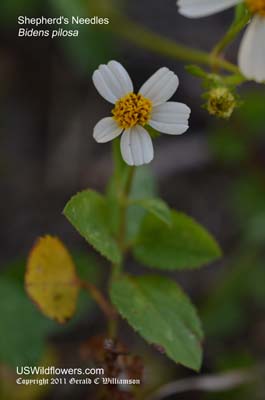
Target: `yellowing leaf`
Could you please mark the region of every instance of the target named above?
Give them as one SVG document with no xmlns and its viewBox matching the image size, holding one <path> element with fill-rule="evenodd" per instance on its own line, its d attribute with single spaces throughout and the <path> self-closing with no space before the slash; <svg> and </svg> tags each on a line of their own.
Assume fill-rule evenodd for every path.
<svg viewBox="0 0 265 400">
<path fill-rule="evenodd" d="M 65 246 L 57 237 L 46 236 L 39 239 L 29 255 L 25 279 L 26 289 L 29 296 L 39 307 L 44 314 L 48 317 L 56 320 L 61 323 L 65 322 L 74 315 L 79 291 L 78 279 L 75 270 L 75 266 L 69 253 Z"/>
</svg>

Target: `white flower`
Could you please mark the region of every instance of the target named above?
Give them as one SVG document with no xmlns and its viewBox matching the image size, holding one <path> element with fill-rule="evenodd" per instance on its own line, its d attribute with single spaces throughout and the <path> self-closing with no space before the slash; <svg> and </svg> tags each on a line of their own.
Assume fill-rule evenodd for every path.
<svg viewBox="0 0 265 400">
<path fill-rule="evenodd" d="M 187 17 L 194 18 L 207 16 L 244 2 L 250 11 L 254 16 L 245 33 L 240 47 L 238 60 L 241 71 L 248 79 L 252 79 L 258 82 L 262 82 L 265 81 L 265 0 L 178 0 L 179 13 Z"/>
<path fill-rule="evenodd" d="M 101 96 L 114 105 L 112 112 L 112 117 L 108 117 L 104 118 L 97 123 L 94 129 L 93 136 L 98 143 L 105 143 L 110 141 L 122 134 L 120 143 L 121 153 L 124 160 L 128 165 L 134 165 L 139 166 L 151 162 L 153 158 L 153 146 L 151 138 L 148 132 L 144 127 L 148 125 L 163 133 L 174 135 L 178 135 L 184 133 L 188 128 L 188 121 L 190 113 L 190 109 L 184 104 L 176 102 L 166 102 L 176 92 L 179 82 L 178 77 L 166 67 L 161 68 L 153 75 L 148 80 L 140 89 L 138 93 L 134 93 L 133 84 L 127 72 L 121 64 L 116 61 L 111 61 L 106 65 L 100 65 L 98 69 L 94 72 L 92 79 L 95 86 Z"/>
</svg>

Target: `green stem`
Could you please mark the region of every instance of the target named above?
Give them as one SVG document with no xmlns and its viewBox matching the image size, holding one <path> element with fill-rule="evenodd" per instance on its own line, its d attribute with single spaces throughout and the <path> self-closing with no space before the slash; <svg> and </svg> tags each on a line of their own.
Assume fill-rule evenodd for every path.
<svg viewBox="0 0 265 400">
<path fill-rule="evenodd" d="M 119 209 L 119 227 L 118 231 L 117 240 L 122 256 L 121 262 L 116 264 L 112 264 L 112 269 L 109 280 L 109 290 L 110 292 L 113 280 L 121 274 L 123 267 L 124 256 L 125 256 L 127 250 L 126 245 L 126 231 L 127 209 L 129 201 L 129 197 L 131 190 L 135 171 L 135 167 L 130 167 L 128 171 L 126 171 L 127 174 L 125 183 L 123 183 L 123 176 L 119 173 L 121 168 L 120 162 L 124 163 L 124 161 L 120 159 L 120 154 L 121 153 L 117 154 L 117 143 L 113 145 L 114 166 L 115 170 L 114 171 L 116 183 L 117 191 L 117 200 L 120 206 Z M 108 330 L 110 337 L 114 339 L 117 335 L 118 327 L 118 319 L 109 319 Z M 123 170 L 124 165 L 121 166 Z"/>
<path fill-rule="evenodd" d="M 122 254 L 122 261 L 118 264 L 113 264 L 112 267 L 113 272 L 111 277 L 111 281 L 115 276 L 117 276 L 121 273 L 124 257 L 127 251 L 126 236 L 126 225 L 127 209 L 129 202 L 129 197 L 131 190 L 132 185 L 135 171 L 135 167 L 130 167 L 125 184 L 119 186 L 122 187 L 122 193 L 117 195 L 120 206 L 119 211 L 119 227 L 118 231 L 117 240 L 120 250 Z"/>
<path fill-rule="evenodd" d="M 249 12 L 245 12 L 243 16 L 240 20 L 237 21 L 232 23 L 232 24 L 225 35 L 224 36 L 217 44 L 213 49 L 211 54 L 213 62 L 213 63 L 216 67 L 216 60 L 227 46 L 231 43 L 246 25 L 248 22 L 250 18 L 250 16 Z"/>
<path fill-rule="evenodd" d="M 126 238 L 126 216 L 129 199 L 129 195 L 131 190 L 133 179 L 135 171 L 135 167 L 130 167 L 128 174 L 127 180 L 125 184 L 124 191 L 121 198 L 120 211 L 120 223 L 118 239 L 120 249 L 124 254 L 124 252 L 126 245 L 125 236 Z"/>
<path fill-rule="evenodd" d="M 149 30 L 142 27 L 142 26 L 131 21 L 122 16 L 116 16 L 111 25 L 111 28 L 113 32 L 135 44 L 146 49 L 153 51 L 159 54 L 165 55 L 175 59 L 193 63 L 198 63 L 212 67 L 213 64 L 219 68 L 235 73 L 239 72 L 237 66 L 225 60 L 214 55 L 185 46 L 174 41 L 163 37 Z"/>
</svg>

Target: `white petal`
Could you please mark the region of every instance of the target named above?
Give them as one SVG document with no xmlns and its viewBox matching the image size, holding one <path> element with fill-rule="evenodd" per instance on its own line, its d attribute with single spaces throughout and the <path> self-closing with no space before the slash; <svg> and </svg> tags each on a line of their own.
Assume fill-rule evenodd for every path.
<svg viewBox="0 0 265 400">
<path fill-rule="evenodd" d="M 111 61 L 107 64 L 113 73 L 119 81 L 122 89 L 122 96 L 126 95 L 126 94 L 134 91 L 133 84 L 131 79 L 127 71 L 126 70 L 119 62 L 115 61 Z"/>
<path fill-rule="evenodd" d="M 93 82 L 97 90 L 102 97 L 109 102 L 114 104 L 118 99 L 118 98 L 113 92 L 109 86 L 108 83 L 106 83 L 102 75 L 99 71 L 100 70 L 97 70 L 93 73 L 92 78 Z"/>
<path fill-rule="evenodd" d="M 132 82 L 127 72 L 121 64 L 116 61 L 111 61 L 106 65 L 100 65 L 98 69 L 93 73 L 92 79 L 95 86 L 101 96 L 111 103 L 115 103 L 119 99 L 129 93 L 133 91 L 133 87 Z"/>
<path fill-rule="evenodd" d="M 151 138 L 147 131 L 141 126 L 138 125 L 124 132 L 121 138 L 121 153 L 124 160 L 128 165 L 133 166 L 131 165 L 139 166 L 148 163 L 152 161 L 154 155 L 153 150 L 153 146 Z"/>
<path fill-rule="evenodd" d="M 94 139 L 99 143 L 105 143 L 110 141 L 114 139 L 120 135 L 123 130 L 122 128 L 118 126 L 114 119 L 111 117 L 101 119 L 94 128 L 93 135 Z"/>
<path fill-rule="evenodd" d="M 229 8 L 238 4 L 244 0 L 177 0 L 177 4 L 179 8 L 179 13 L 186 17 L 193 18 L 203 17 L 211 15 Z"/>
<path fill-rule="evenodd" d="M 265 18 L 257 16 L 255 16 L 248 27 L 245 33 L 240 46 L 239 53 L 239 66 L 242 72 L 248 79 L 252 79 L 258 82 L 262 82 L 265 81 Z"/>
<path fill-rule="evenodd" d="M 184 133 L 189 127 L 188 122 L 191 110 L 188 106 L 182 103 L 174 102 L 168 102 L 153 108 L 151 119 L 148 124 L 155 129 L 163 133 L 177 135 Z"/>
<path fill-rule="evenodd" d="M 139 92 L 145 97 L 151 100 L 154 106 L 161 104 L 167 101 L 176 91 L 178 87 L 179 82 L 178 78 L 175 73 L 171 71 L 168 68 L 164 67 L 161 68 L 148 79 L 145 83 L 140 89 Z"/>
</svg>

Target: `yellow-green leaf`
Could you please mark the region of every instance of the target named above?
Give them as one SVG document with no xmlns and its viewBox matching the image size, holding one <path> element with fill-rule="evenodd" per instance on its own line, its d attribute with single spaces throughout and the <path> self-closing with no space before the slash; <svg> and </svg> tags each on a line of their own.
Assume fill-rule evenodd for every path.
<svg viewBox="0 0 265 400">
<path fill-rule="evenodd" d="M 48 317 L 56 320 L 61 323 L 65 322 L 71 318 L 75 311 L 79 290 L 78 279 L 76 275 L 75 266 L 70 254 L 62 242 L 57 237 L 46 236 L 39 239 L 33 248 L 28 259 L 27 268 L 25 279 L 26 289 L 29 296 L 39 307 L 44 314 Z"/>
</svg>

